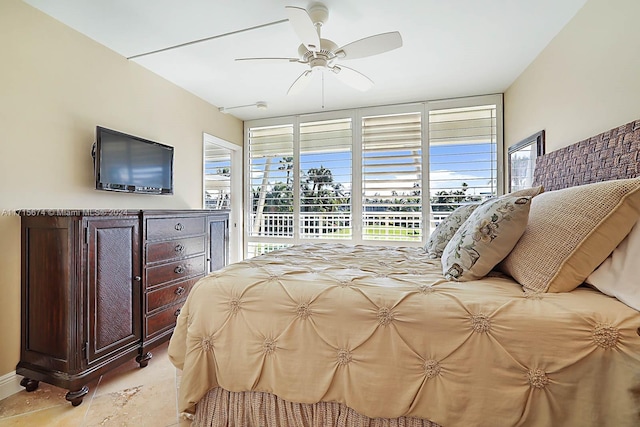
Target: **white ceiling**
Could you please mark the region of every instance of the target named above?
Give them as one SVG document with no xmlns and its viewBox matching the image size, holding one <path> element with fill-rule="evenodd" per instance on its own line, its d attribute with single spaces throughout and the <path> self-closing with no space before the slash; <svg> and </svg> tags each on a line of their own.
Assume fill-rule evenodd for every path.
<svg viewBox="0 0 640 427">
<path fill-rule="evenodd" d="M 330 74 L 324 80 L 324 108 L 320 75 L 299 95 L 287 97 L 286 93 L 292 82 L 309 66 L 297 63 L 266 61 L 236 62 L 235 58 L 263 56 L 272 57 L 296 57 L 300 41 L 288 21 L 249 31 L 225 35 L 243 29 L 286 19 L 284 6 L 308 7 L 314 2 L 299 0 L 23 0 L 127 58 L 139 54 L 218 35 L 224 36 L 200 43 L 138 58 L 132 60 L 182 87 L 218 107 L 234 107 L 264 101 L 269 105 L 266 110 L 249 107 L 232 109 L 229 113 L 244 120 L 304 113 L 504 92 L 587 1 L 579 0 L 323 0 L 329 11 L 329 17 L 322 29 L 322 37 L 332 40 L 339 46 L 378 33 L 399 31 L 404 39 L 401 48 L 372 57 L 343 62 L 369 77 L 376 85 L 364 94 L 345 85 Z"/>
</svg>

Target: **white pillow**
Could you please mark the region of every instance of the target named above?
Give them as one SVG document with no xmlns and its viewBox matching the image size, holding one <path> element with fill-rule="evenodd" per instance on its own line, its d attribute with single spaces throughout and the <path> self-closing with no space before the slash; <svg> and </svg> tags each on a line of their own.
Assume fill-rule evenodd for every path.
<svg viewBox="0 0 640 427">
<path fill-rule="evenodd" d="M 606 260 L 586 279 L 586 283 L 590 284 L 605 294 L 615 297 L 622 302 L 640 312 L 640 218 L 631 231 Z"/>
</svg>

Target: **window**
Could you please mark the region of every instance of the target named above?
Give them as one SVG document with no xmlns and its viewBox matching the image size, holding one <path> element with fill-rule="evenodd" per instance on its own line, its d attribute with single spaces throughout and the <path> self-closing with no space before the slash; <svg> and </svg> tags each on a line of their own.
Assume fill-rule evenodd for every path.
<svg viewBox="0 0 640 427">
<path fill-rule="evenodd" d="M 363 240 L 421 241 L 422 231 L 422 196 L 421 192 L 422 170 L 422 139 L 421 112 L 415 113 L 362 117 L 362 175 L 363 215 Z"/>
<path fill-rule="evenodd" d="M 496 105 L 477 106 L 448 109 L 429 110 L 429 180 L 431 192 L 431 230 L 452 211 L 460 205 L 484 200 L 497 194 L 497 128 Z"/>
<path fill-rule="evenodd" d="M 247 150 L 247 233 L 247 256 L 253 256 L 275 249 L 305 242 L 339 241 L 348 243 L 422 245 L 436 224 L 460 204 L 482 200 L 499 194 L 502 189 L 501 160 L 501 95 L 373 108 L 245 122 Z"/>
<path fill-rule="evenodd" d="M 205 209 L 230 209 L 231 205 L 231 153 L 229 149 L 210 143 L 205 143 L 205 151 L 204 155 L 205 165 L 204 205 Z"/>
<path fill-rule="evenodd" d="M 249 167 L 251 191 L 250 197 L 251 207 L 251 216 L 248 224 L 249 236 L 254 237 L 293 237 L 293 209 L 294 205 L 293 186 L 293 125 L 252 128 L 249 132 Z"/>
<path fill-rule="evenodd" d="M 300 172 L 300 200 L 299 219 L 301 239 L 315 239 L 319 238 L 336 239 L 350 239 L 352 235 L 351 212 L 351 201 L 352 139 L 351 118 L 343 119 L 308 122 L 300 124 L 300 154 L 299 158 Z"/>
</svg>

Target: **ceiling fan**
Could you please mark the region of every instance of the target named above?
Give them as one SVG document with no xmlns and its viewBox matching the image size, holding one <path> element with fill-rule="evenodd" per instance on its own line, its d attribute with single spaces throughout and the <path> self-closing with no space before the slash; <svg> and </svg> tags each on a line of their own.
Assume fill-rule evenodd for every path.
<svg viewBox="0 0 640 427">
<path fill-rule="evenodd" d="M 321 28 L 328 18 L 328 9 L 323 3 L 315 3 L 308 10 L 293 6 L 286 6 L 285 9 L 288 19 L 296 33 L 302 42 L 298 49 L 298 57 L 288 58 L 259 57 L 253 58 L 239 58 L 235 61 L 268 60 L 275 60 L 306 64 L 310 66 L 293 83 L 288 89 L 287 94 L 292 95 L 302 92 L 308 85 L 312 79 L 313 74 L 320 72 L 326 72 L 334 75 L 345 84 L 361 91 L 366 91 L 374 85 L 373 81 L 363 74 L 353 69 L 336 63 L 345 60 L 364 58 L 396 49 L 402 46 L 402 39 L 399 32 L 388 32 L 367 37 L 347 44 L 341 47 L 329 39 L 321 38 Z"/>
</svg>

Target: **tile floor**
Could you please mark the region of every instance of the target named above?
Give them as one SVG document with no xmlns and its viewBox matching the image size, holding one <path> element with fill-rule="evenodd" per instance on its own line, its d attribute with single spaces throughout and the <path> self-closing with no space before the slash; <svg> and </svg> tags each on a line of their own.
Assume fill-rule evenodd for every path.
<svg viewBox="0 0 640 427">
<path fill-rule="evenodd" d="M 74 407 L 63 398 L 68 391 L 40 382 L 38 390 L 30 393 L 23 390 L 0 401 L 0 427 L 16 426 L 77 427 L 111 426 L 126 427 L 190 427 L 191 421 L 177 412 L 177 390 L 180 378 L 180 372 L 174 368 L 167 356 L 167 343 L 152 350 L 153 357 L 148 366 L 143 369 L 133 360 L 104 375 L 89 385 L 89 392 L 85 397 L 81 405 Z"/>
</svg>

